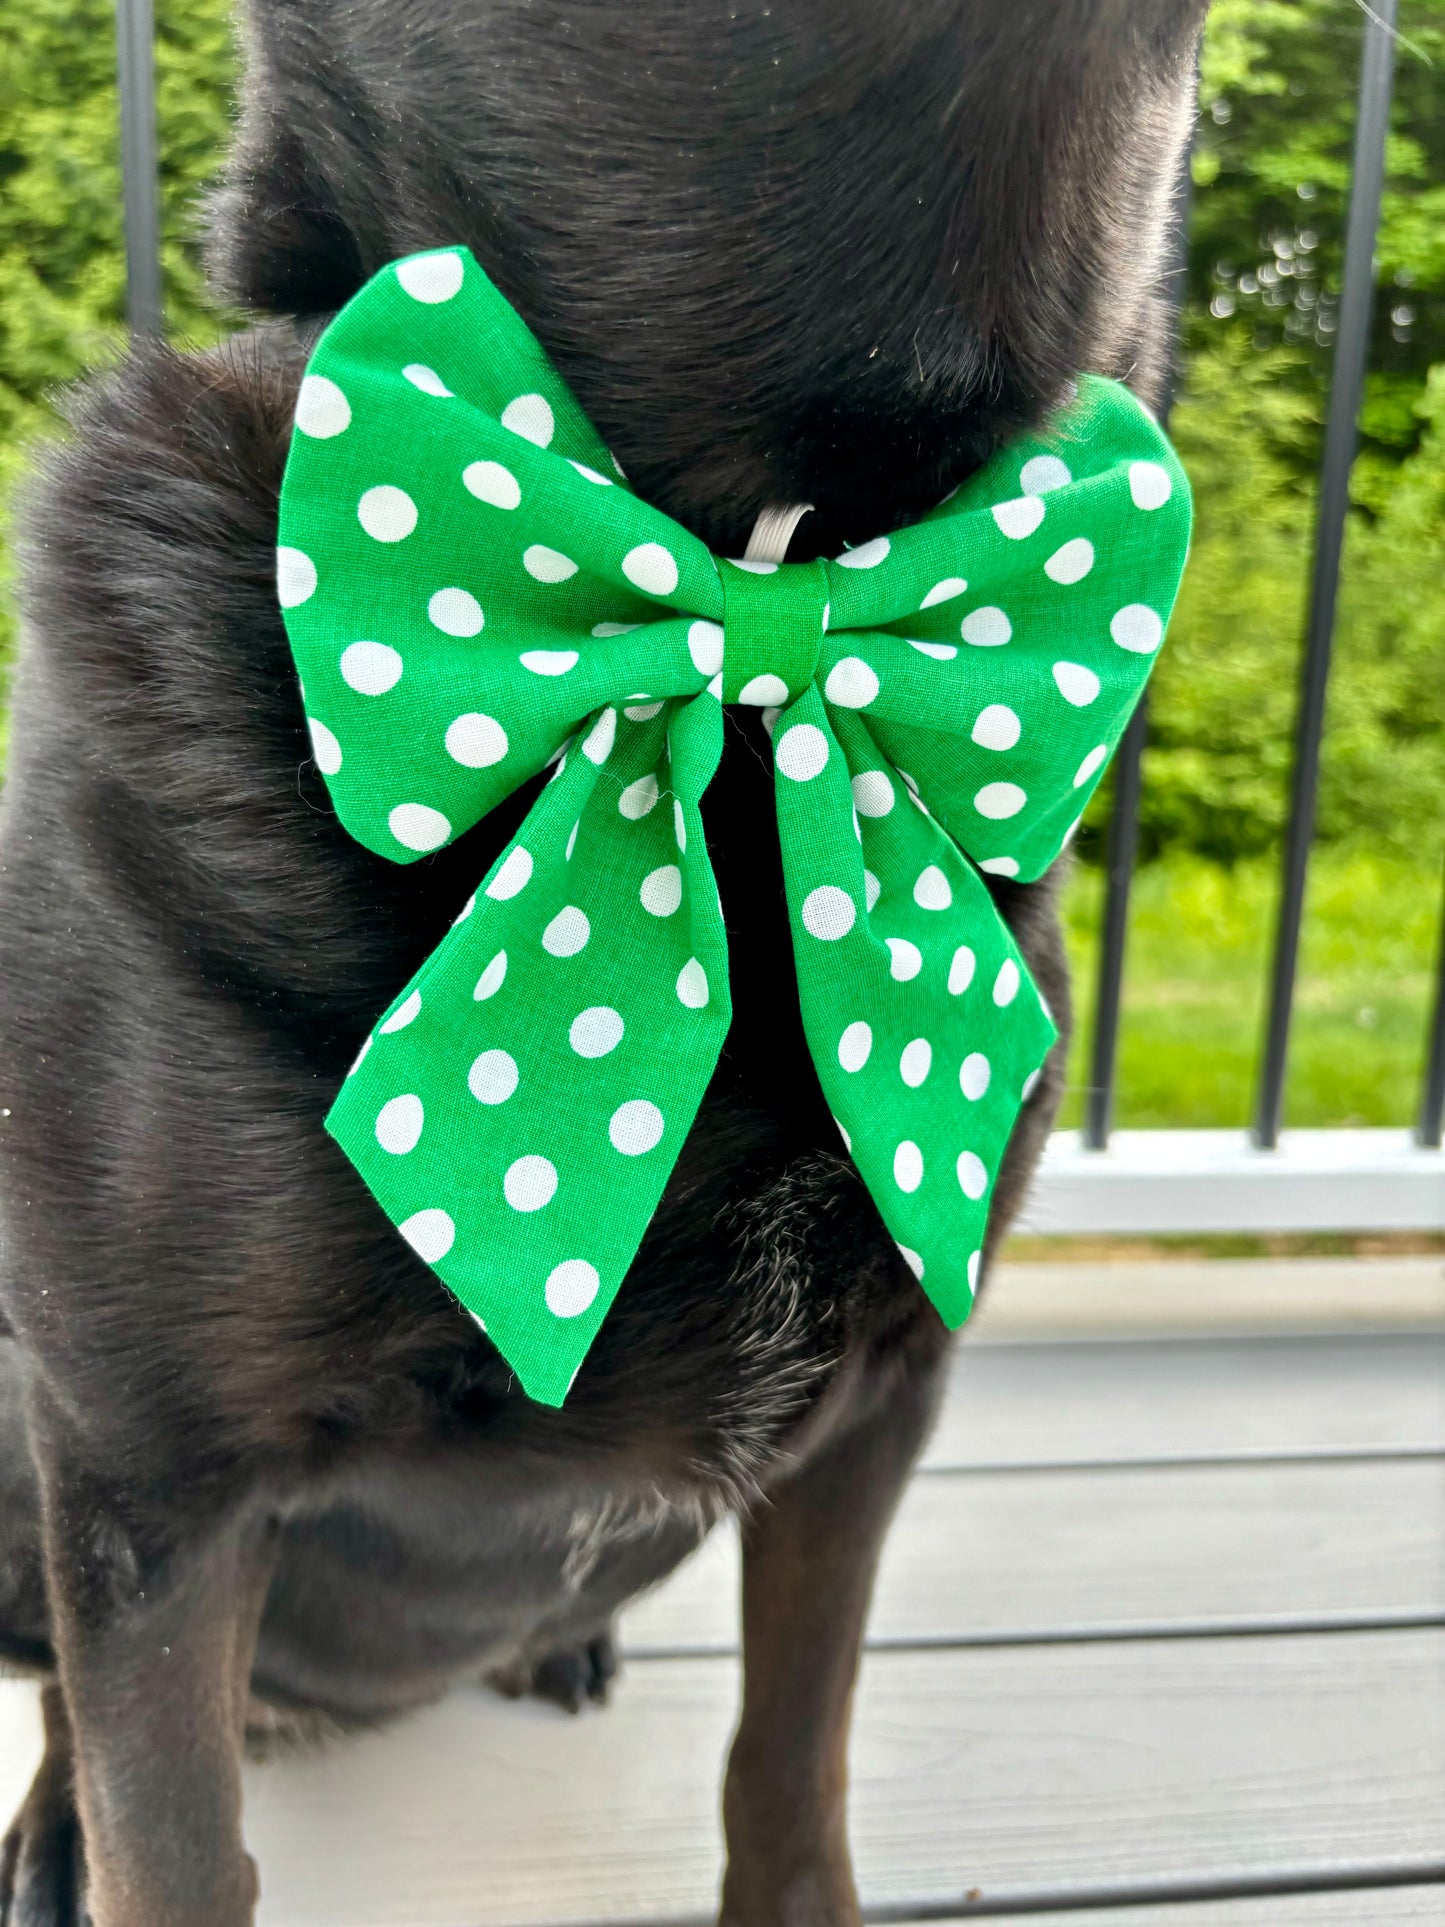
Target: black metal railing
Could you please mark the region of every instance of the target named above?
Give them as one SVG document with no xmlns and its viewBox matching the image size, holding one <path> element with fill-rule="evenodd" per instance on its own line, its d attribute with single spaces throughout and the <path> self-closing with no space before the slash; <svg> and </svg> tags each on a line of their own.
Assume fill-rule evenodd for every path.
<svg viewBox="0 0 1445 1927">
<path fill-rule="evenodd" d="M 1398 0 L 1376 0 L 1366 11 L 1345 258 L 1315 534 L 1309 611 L 1303 648 L 1290 807 L 1254 1125 L 1255 1141 L 1264 1149 L 1276 1149 L 1284 1119 L 1290 1035 L 1316 806 L 1339 578 L 1374 300 L 1374 251 L 1380 216 L 1394 76 Z M 128 309 L 136 333 L 158 335 L 163 327 L 152 0 L 116 0 Z M 1137 855 L 1148 709 L 1142 704 L 1123 737 L 1116 760 L 1084 1134 L 1089 1149 L 1106 1149 L 1112 1123 L 1132 881 Z M 1440 1149 L 1445 1132 L 1445 921 L 1442 917 L 1417 1134 L 1422 1146 Z M 1176 199 L 1176 247 L 1171 270 L 1183 301 L 1191 193 L 1186 169 Z"/>
</svg>

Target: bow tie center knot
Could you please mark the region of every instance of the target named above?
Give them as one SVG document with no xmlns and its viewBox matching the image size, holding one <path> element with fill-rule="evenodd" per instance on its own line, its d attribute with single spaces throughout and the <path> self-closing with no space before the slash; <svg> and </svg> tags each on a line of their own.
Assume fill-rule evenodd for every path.
<svg viewBox="0 0 1445 1927">
<path fill-rule="evenodd" d="M 828 583 L 825 564 L 821 560 L 797 564 L 739 564 L 725 560 L 718 565 L 724 593 L 724 630 L 723 701 L 758 707 L 781 707 L 802 694 L 814 678 L 822 648 L 828 605 Z"/>
</svg>

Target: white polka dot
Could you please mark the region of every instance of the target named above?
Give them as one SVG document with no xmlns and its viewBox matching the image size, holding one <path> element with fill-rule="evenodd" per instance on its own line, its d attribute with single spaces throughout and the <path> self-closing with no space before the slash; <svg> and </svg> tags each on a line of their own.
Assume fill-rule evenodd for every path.
<svg viewBox="0 0 1445 1927">
<path fill-rule="evenodd" d="M 537 582 L 553 584 L 568 580 L 578 572 L 578 564 L 567 555 L 541 544 L 532 544 L 524 551 L 522 559 L 524 568 Z"/>
<path fill-rule="evenodd" d="M 402 371 L 404 378 L 420 391 L 437 398 L 454 398 L 453 393 L 435 370 L 425 364 L 413 363 L 405 366 Z"/>
<path fill-rule="evenodd" d="M 420 303 L 435 305 L 451 300 L 462 287 L 464 276 L 464 264 L 459 254 L 451 250 L 420 255 L 398 262 L 395 269 L 397 280 L 408 295 Z"/>
<path fill-rule="evenodd" d="M 545 1302 L 549 1311 L 558 1318 L 569 1319 L 580 1315 L 592 1305 L 600 1288 L 600 1275 L 591 1264 L 581 1258 L 561 1261 L 549 1274 L 544 1289 Z"/>
<path fill-rule="evenodd" d="M 507 953 L 503 949 L 491 960 L 479 977 L 472 996 L 476 1002 L 490 999 L 502 986 L 506 976 L 508 962 Z"/>
<path fill-rule="evenodd" d="M 942 661 L 952 661 L 958 656 L 957 645 L 938 643 L 907 638 L 912 648 L 930 658 Z"/>
<path fill-rule="evenodd" d="M 960 1071 L 960 1084 L 963 1095 L 972 1102 L 977 1102 L 987 1093 L 991 1079 L 991 1066 L 988 1057 L 980 1052 L 973 1052 L 964 1058 Z"/>
<path fill-rule="evenodd" d="M 974 611 L 964 618 L 960 628 L 963 641 L 975 647 L 997 647 L 1007 644 L 1012 636 L 1012 625 L 1006 613 L 996 606 L 988 606 Z"/>
<path fill-rule="evenodd" d="M 490 1049 L 478 1054 L 468 1072 L 468 1088 L 477 1102 L 490 1106 L 501 1105 L 509 1100 L 519 1085 L 519 1072 L 515 1059 L 504 1049 Z"/>
<path fill-rule="evenodd" d="M 1073 780 L 1073 787 L 1079 788 L 1089 781 L 1106 761 L 1109 753 L 1107 745 L 1097 745 L 1083 760 Z"/>
<path fill-rule="evenodd" d="M 1021 1090 L 1021 1098 L 1025 1103 L 1031 1097 L 1039 1082 L 1042 1075 L 1042 1067 L 1029 1074 L 1025 1080 Z"/>
<path fill-rule="evenodd" d="M 859 1020 L 848 1025 L 843 1032 L 838 1045 L 838 1061 L 844 1072 L 855 1073 L 862 1069 L 867 1062 L 872 1049 L 873 1035 L 871 1028 L 866 1022 Z"/>
<path fill-rule="evenodd" d="M 521 502 L 521 486 L 510 470 L 498 462 L 486 460 L 473 462 L 463 471 L 462 480 L 466 489 L 478 500 L 502 510 L 515 510 Z"/>
<path fill-rule="evenodd" d="M 1012 958 L 1007 958 L 1001 965 L 994 983 L 992 995 L 996 1006 L 1005 1007 L 1012 1003 L 1020 988 L 1021 978 L 1019 968 Z"/>
<path fill-rule="evenodd" d="M 501 424 L 511 432 L 541 448 L 549 447 L 555 432 L 555 420 L 552 408 L 543 395 L 530 393 L 518 397 L 507 404 L 500 417 Z"/>
<path fill-rule="evenodd" d="M 893 808 L 896 800 L 893 784 L 884 771 L 871 770 L 858 773 L 852 779 L 851 787 L 855 807 L 861 816 L 879 818 L 887 815 Z"/>
<path fill-rule="evenodd" d="M 1013 879 L 1019 875 L 1020 865 L 1015 858 L 1006 856 L 980 860 L 979 867 L 985 873 Z"/>
<path fill-rule="evenodd" d="M 992 511 L 993 517 L 1001 532 L 1011 540 L 1022 540 L 1033 534 L 1045 518 L 1045 503 L 1035 495 L 1024 495 L 1018 499 L 995 506 Z"/>
<path fill-rule="evenodd" d="M 961 945 L 955 952 L 951 962 L 947 985 L 950 995 L 961 995 L 968 989 L 974 977 L 976 966 L 976 955 L 968 945 Z"/>
<path fill-rule="evenodd" d="M 468 591 L 453 586 L 436 591 L 428 601 L 428 616 L 433 625 L 447 634 L 461 638 L 467 638 L 478 634 L 484 626 L 484 614 L 478 599 Z"/>
<path fill-rule="evenodd" d="M 1133 653 L 1152 654 L 1158 649 L 1163 638 L 1164 628 L 1162 620 L 1155 610 L 1143 604 L 1133 604 L 1121 609 L 1113 618 L 1110 627 L 1112 637 L 1117 645 Z"/>
<path fill-rule="evenodd" d="M 651 1151 L 661 1140 L 665 1127 L 663 1115 L 656 1104 L 644 1099 L 635 1099 L 622 1103 L 613 1114 L 609 1123 L 609 1137 L 615 1149 L 624 1155 L 637 1156 Z"/>
<path fill-rule="evenodd" d="M 1024 464 L 1020 474 L 1020 487 L 1026 494 L 1039 496 L 1069 485 L 1073 478 L 1068 466 L 1056 456 L 1046 455 L 1032 458 Z"/>
<path fill-rule="evenodd" d="M 837 564 L 852 569 L 871 569 L 882 563 L 890 555 L 891 545 L 888 537 L 878 537 L 852 549 L 846 550 L 836 558 Z"/>
<path fill-rule="evenodd" d="M 972 1151 L 964 1151 L 959 1156 L 956 1167 L 959 1184 L 965 1195 L 975 1201 L 982 1198 L 987 1188 L 988 1180 L 987 1170 L 981 1159 Z"/>
<path fill-rule="evenodd" d="M 919 875 L 914 885 L 913 898 L 920 908 L 931 911 L 940 911 L 951 907 L 953 896 L 951 886 L 943 870 L 936 865 L 928 865 Z"/>
<path fill-rule="evenodd" d="M 851 1155 L 852 1145 L 851 1135 L 835 1117 L 834 1122 L 846 1151 Z"/>
<path fill-rule="evenodd" d="M 599 766 L 607 760 L 615 743 L 617 720 L 617 711 L 609 707 L 600 714 L 582 743 L 582 753 L 590 761 Z"/>
<path fill-rule="evenodd" d="M 977 792 L 973 804 L 980 814 L 992 820 L 1005 820 L 1018 814 L 1027 804 L 1027 793 L 1018 785 L 1007 782 L 998 782 L 986 785 Z"/>
<path fill-rule="evenodd" d="M 865 902 L 867 911 L 871 914 L 881 894 L 881 883 L 879 878 L 872 872 L 865 868 L 864 874 L 865 888 Z"/>
<path fill-rule="evenodd" d="M 361 1066 L 372 1046 L 374 1039 L 369 1034 L 365 1039 L 360 1049 L 348 1070 L 348 1077 L 354 1074 Z"/>
<path fill-rule="evenodd" d="M 455 1239 L 455 1226 L 449 1214 L 440 1208 L 428 1208 L 413 1214 L 398 1226 L 400 1233 L 420 1258 L 431 1265 L 439 1262 L 451 1249 Z"/>
<path fill-rule="evenodd" d="M 579 953 L 589 942 L 591 931 L 590 920 L 578 906 L 566 906 L 547 925 L 541 940 L 544 949 L 555 958 L 569 958 Z"/>
<path fill-rule="evenodd" d="M 659 543 L 649 542 L 633 548 L 622 560 L 622 570 L 627 579 L 644 592 L 660 596 L 669 595 L 676 589 L 679 577 L 677 563 L 669 550 Z"/>
<path fill-rule="evenodd" d="M 339 666 L 342 677 L 350 687 L 359 693 L 372 696 L 387 693 L 403 674 L 403 658 L 393 647 L 375 641 L 359 641 L 348 646 L 341 655 Z"/>
<path fill-rule="evenodd" d="M 676 995 L 687 1008 L 700 1009 L 708 1005 L 710 992 L 706 972 L 703 965 L 695 958 L 691 958 L 680 970 L 676 983 Z"/>
<path fill-rule="evenodd" d="M 508 851 L 490 882 L 486 885 L 485 894 L 494 900 L 505 901 L 517 896 L 529 883 L 533 872 L 533 860 L 530 851 L 519 845 Z"/>
<path fill-rule="evenodd" d="M 429 851 L 440 847 L 450 839 L 451 826 L 446 816 L 432 807 L 417 803 L 405 803 L 393 807 L 388 818 L 389 827 L 394 838 L 405 847 L 417 851 Z"/>
<path fill-rule="evenodd" d="M 917 1280 L 921 1282 L 924 1276 L 924 1261 L 917 1252 L 899 1243 L 898 1249 L 904 1261 Z"/>
<path fill-rule="evenodd" d="M 1053 678 L 1062 696 L 1074 707 L 1088 706 L 1099 696 L 1101 686 L 1100 679 L 1093 671 L 1082 665 L 1067 661 L 1059 661 L 1053 664 L 1052 672 Z"/>
<path fill-rule="evenodd" d="M 307 725 L 316 766 L 323 775 L 332 776 L 342 767 L 343 755 L 340 743 L 334 733 L 322 722 L 308 717 Z"/>
<path fill-rule="evenodd" d="M 509 745 L 505 730 L 493 718 L 477 712 L 470 712 L 455 719 L 446 730 L 445 746 L 452 759 L 465 767 L 480 768 L 492 766 L 505 758 Z"/>
<path fill-rule="evenodd" d="M 923 598 L 919 608 L 929 608 L 953 599 L 967 590 L 968 585 L 966 579 L 954 577 L 945 579 L 934 586 Z"/>
<path fill-rule="evenodd" d="M 610 478 L 599 473 L 595 470 L 571 458 L 567 458 L 569 463 L 580 476 L 591 483 L 605 487 L 611 487 L 612 483 Z"/>
<path fill-rule="evenodd" d="M 707 685 L 707 692 L 721 704 L 723 693 L 723 677 L 720 671 Z"/>
<path fill-rule="evenodd" d="M 918 976 L 922 968 L 922 954 L 919 948 L 907 939 L 890 938 L 885 940 L 890 953 L 890 973 L 893 979 L 900 982 L 910 981 Z"/>
<path fill-rule="evenodd" d="M 282 607 L 287 609 L 299 606 L 309 600 L 317 586 L 317 571 L 309 555 L 296 547 L 280 546 L 276 552 L 276 583 L 278 599 Z"/>
<path fill-rule="evenodd" d="M 424 1111 L 421 1098 L 414 1094 L 406 1094 L 392 1099 L 382 1106 L 375 1123 L 376 1140 L 382 1149 L 393 1155 L 406 1155 L 414 1149 L 422 1134 L 424 1123 Z"/>
<path fill-rule="evenodd" d="M 301 383 L 295 414 L 295 425 L 301 432 L 315 439 L 330 439 L 343 433 L 351 423 L 352 411 L 343 389 L 323 375 L 307 374 Z"/>
<path fill-rule="evenodd" d="M 792 780 L 803 782 L 813 780 L 826 766 L 829 755 L 828 740 L 823 731 L 815 725 L 804 723 L 791 726 L 776 743 L 776 760 L 779 769 Z"/>
<path fill-rule="evenodd" d="M 680 906 L 682 899 L 682 877 L 678 865 L 668 864 L 654 870 L 643 880 L 639 894 L 642 905 L 650 914 L 661 918 L 673 915 Z"/>
<path fill-rule="evenodd" d="M 970 1255 L 967 1265 L 967 1275 L 970 1292 L 976 1294 L 978 1287 L 978 1280 L 982 1254 L 980 1250 L 976 1250 Z"/>
<path fill-rule="evenodd" d="M 1146 461 L 1132 463 L 1129 470 L 1129 483 L 1132 498 L 1136 507 L 1143 511 L 1158 510 L 1171 499 L 1173 487 L 1169 472 L 1161 465 Z"/>
<path fill-rule="evenodd" d="M 533 674 L 556 677 L 567 673 L 578 664 L 579 657 L 576 651 L 537 651 L 524 651 L 519 657 L 520 665 Z"/>
<path fill-rule="evenodd" d="M 602 621 L 592 626 L 590 633 L 594 638 L 607 639 L 631 633 L 642 625 L 635 622 Z"/>
<path fill-rule="evenodd" d="M 750 679 L 739 692 L 737 699 L 739 704 L 765 709 L 775 705 L 781 705 L 787 702 L 790 692 L 787 684 L 775 674 L 764 673 Z"/>
<path fill-rule="evenodd" d="M 724 656 L 725 632 L 721 626 L 713 622 L 699 620 L 690 624 L 687 637 L 690 656 L 698 673 L 710 677 L 722 669 Z"/>
<path fill-rule="evenodd" d="M 812 890 L 804 900 L 801 913 L 804 927 L 815 939 L 826 942 L 838 940 L 850 933 L 856 919 L 856 906 L 849 892 L 835 885 L 823 885 Z"/>
<path fill-rule="evenodd" d="M 675 798 L 673 803 L 674 819 L 674 835 L 679 851 L 685 853 L 688 844 L 686 817 L 683 805 L 680 799 Z"/>
<path fill-rule="evenodd" d="M 1095 551 L 1092 543 L 1083 537 L 1066 542 L 1045 562 L 1044 569 L 1049 578 L 1060 585 L 1069 586 L 1082 580 L 1092 571 L 1095 560 Z"/>
<path fill-rule="evenodd" d="M 777 723 L 781 716 L 783 710 L 778 706 L 768 706 L 762 709 L 760 719 L 770 738 L 773 736 Z"/>
<path fill-rule="evenodd" d="M 1018 716 L 1009 706 L 993 703 L 983 709 L 976 720 L 971 733 L 973 742 L 988 749 L 1003 752 L 1015 747 L 1021 735 L 1021 725 Z"/>
<path fill-rule="evenodd" d="M 569 1028 L 569 1041 L 574 1052 L 583 1058 L 594 1059 L 607 1055 L 620 1043 L 624 1033 L 624 1020 L 616 1010 L 605 1006 L 586 1008 L 574 1018 Z"/>
<path fill-rule="evenodd" d="M 507 1202 L 514 1210 L 530 1213 L 544 1208 L 557 1192 L 558 1178 L 556 1168 L 548 1158 L 534 1154 L 521 1157 L 510 1165 L 503 1178 L 503 1191 Z"/>
<path fill-rule="evenodd" d="M 733 559 L 730 565 L 746 572 L 761 575 L 769 575 L 777 572 L 779 564 L 772 561 L 766 561 L 742 559 Z"/>
<path fill-rule="evenodd" d="M 403 489 L 389 485 L 381 485 L 367 489 L 360 497 L 357 508 L 358 520 L 366 533 L 379 542 L 393 544 L 406 539 L 416 527 L 418 514 L 414 501 Z"/>
<path fill-rule="evenodd" d="M 838 662 L 830 671 L 826 679 L 824 693 L 828 700 L 838 706 L 856 709 L 867 706 L 878 696 L 880 686 L 878 677 L 871 667 L 859 657 L 847 657 Z"/>
<path fill-rule="evenodd" d="M 900 1057 L 900 1075 L 904 1084 L 911 1088 L 917 1088 L 925 1082 L 932 1068 L 933 1053 L 931 1044 L 927 1039 L 917 1038 L 906 1045 Z"/>
<path fill-rule="evenodd" d="M 649 772 L 621 790 L 618 802 L 619 812 L 628 820 L 638 820 L 647 815 L 657 804 L 659 793 L 657 778 L 654 772 Z"/>
<path fill-rule="evenodd" d="M 898 1146 L 894 1154 L 893 1167 L 894 1180 L 900 1190 L 910 1194 L 918 1190 L 924 1176 L 924 1160 L 919 1146 L 911 1140 L 904 1140 Z"/>
<path fill-rule="evenodd" d="M 405 1028 L 413 1021 L 422 1009 L 422 999 L 419 991 L 412 991 L 390 1016 L 378 1027 L 382 1033 L 390 1034 Z"/>
<path fill-rule="evenodd" d="M 623 713 L 628 720 L 639 723 L 651 720 L 660 713 L 664 705 L 662 701 L 654 701 L 638 704 L 630 704 L 624 708 Z"/>
<path fill-rule="evenodd" d="M 575 848 L 580 823 L 580 819 L 573 825 L 568 837 L 564 853 L 564 860 L 570 862 Z"/>
</svg>

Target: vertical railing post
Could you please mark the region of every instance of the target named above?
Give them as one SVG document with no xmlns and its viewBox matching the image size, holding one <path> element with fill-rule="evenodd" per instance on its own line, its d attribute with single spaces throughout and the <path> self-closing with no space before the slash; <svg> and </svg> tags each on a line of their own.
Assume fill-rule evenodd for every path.
<svg viewBox="0 0 1445 1927">
<path fill-rule="evenodd" d="M 163 293 L 160 251 L 160 208 L 155 100 L 153 0 L 115 0 L 128 315 L 132 331 L 139 336 L 160 336 L 163 326 Z"/>
<path fill-rule="evenodd" d="M 1107 1149 L 1113 1113 L 1130 900 L 1139 839 L 1139 818 L 1142 790 L 1142 759 L 1148 731 L 1147 690 L 1122 736 L 1114 764 L 1113 798 L 1107 836 L 1105 896 L 1100 935 L 1100 956 L 1091 1041 L 1090 1070 L 1082 1135 L 1087 1150 Z M 1185 154 L 1173 206 L 1172 276 L 1176 285 L 1170 367 L 1160 416 L 1167 423 L 1177 382 L 1178 322 L 1186 301 L 1189 258 L 1189 225 L 1192 202 L 1191 151 Z"/>
<path fill-rule="evenodd" d="M 1436 981 L 1426 1058 L 1426 1068 L 1418 1131 L 1419 1141 L 1423 1147 L 1438 1150 L 1445 1144 L 1445 908 L 1443 908 L 1436 964 Z"/>
<path fill-rule="evenodd" d="M 1374 250 L 1381 205 L 1392 89 L 1398 0 L 1379 0 L 1366 18 L 1343 279 L 1321 481 L 1280 903 L 1273 961 L 1268 1019 L 1255 1123 L 1255 1140 L 1262 1148 L 1277 1148 L 1282 1121 L 1288 1049 L 1310 852 L 1315 822 L 1321 745 L 1340 570 L 1359 415 L 1368 360 L 1374 289 Z"/>
</svg>

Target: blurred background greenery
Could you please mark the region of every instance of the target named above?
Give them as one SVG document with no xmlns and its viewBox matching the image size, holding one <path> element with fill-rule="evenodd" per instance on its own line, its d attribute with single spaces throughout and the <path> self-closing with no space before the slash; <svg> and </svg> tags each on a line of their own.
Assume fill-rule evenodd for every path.
<svg viewBox="0 0 1445 1927">
<path fill-rule="evenodd" d="M 1241 1125 L 1250 1111 L 1285 812 L 1317 469 L 1337 310 L 1362 16 L 1357 0 L 1214 0 L 1203 70 L 1176 439 L 1196 486 L 1199 527 L 1179 611 L 1154 684 L 1117 1109 L 1124 1125 Z M 1439 913 L 1445 817 L 1445 0 L 1404 0 L 1372 354 L 1348 536 L 1290 1084 L 1289 1121 L 1299 1124 L 1405 1124 L 1415 1109 Z M 124 292 L 111 0 L 16 0 L 0 14 L 0 505 L 10 496 L 30 439 L 55 430 L 49 397 L 57 386 L 120 350 Z M 168 321 L 178 340 L 209 340 L 228 324 L 206 304 L 197 253 L 198 200 L 226 145 L 237 65 L 229 0 L 156 0 Z M 1106 790 L 1082 830 L 1067 923 L 1086 1013 L 1095 964 Z M 1069 1121 L 1078 1119 L 1087 1024 L 1076 1051 Z M 0 610 L 0 652 L 9 647 L 13 617 Z"/>
</svg>

